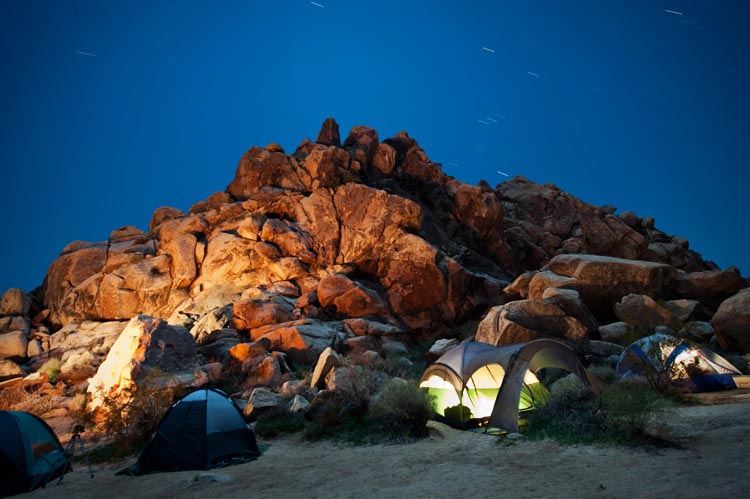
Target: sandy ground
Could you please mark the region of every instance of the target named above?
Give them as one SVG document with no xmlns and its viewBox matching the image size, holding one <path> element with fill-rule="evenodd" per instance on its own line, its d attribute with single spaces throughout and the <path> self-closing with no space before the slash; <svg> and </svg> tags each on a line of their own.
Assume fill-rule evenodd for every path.
<svg viewBox="0 0 750 499">
<path fill-rule="evenodd" d="M 735 498 L 750 496 L 750 390 L 737 390 L 721 394 L 703 395 L 700 400 L 707 405 L 679 407 L 663 415 L 662 420 L 678 438 L 684 449 L 639 450 L 626 448 L 583 446 L 564 447 L 549 441 L 533 442 L 507 439 L 456 430 L 431 421 L 432 437 L 413 444 L 357 447 L 327 443 L 310 443 L 291 437 L 260 442 L 267 449 L 257 461 L 207 472 L 174 472 L 135 477 L 114 475 L 128 463 L 96 468 L 93 480 L 81 464 L 60 483 L 19 497 L 48 498 L 234 498 L 357 498 L 374 497 L 443 498 L 484 497 L 664 498 L 668 497 Z"/>
</svg>

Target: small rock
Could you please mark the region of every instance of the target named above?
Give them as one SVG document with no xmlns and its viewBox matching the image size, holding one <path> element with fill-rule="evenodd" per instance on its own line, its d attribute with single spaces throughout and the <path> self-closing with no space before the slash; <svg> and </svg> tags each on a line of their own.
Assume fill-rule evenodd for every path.
<svg viewBox="0 0 750 499">
<path fill-rule="evenodd" d="M 626 322 L 618 322 L 600 326 L 598 330 L 603 340 L 610 343 L 623 344 L 625 336 L 631 331 L 631 327 Z"/>
<path fill-rule="evenodd" d="M 310 403 L 303 397 L 299 395 L 295 395 L 293 399 L 287 404 L 287 410 L 292 413 L 300 413 L 304 414 L 310 408 Z"/>
<path fill-rule="evenodd" d="M 313 373 L 310 386 L 318 388 L 324 388 L 326 383 L 325 379 L 329 372 L 335 367 L 339 367 L 343 365 L 343 358 L 336 352 L 332 348 L 328 347 L 320 354 Z"/>
<path fill-rule="evenodd" d="M 255 388 L 251 393 L 247 400 L 247 404 L 243 411 L 243 415 L 250 420 L 254 420 L 265 414 L 276 412 L 285 405 L 282 396 L 272 392 L 266 388 Z"/>
</svg>

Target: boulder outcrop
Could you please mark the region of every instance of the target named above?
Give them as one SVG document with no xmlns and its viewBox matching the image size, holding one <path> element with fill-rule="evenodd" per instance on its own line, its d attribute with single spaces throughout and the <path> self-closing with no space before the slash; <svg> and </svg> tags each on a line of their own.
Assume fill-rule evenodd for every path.
<svg viewBox="0 0 750 499">
<path fill-rule="evenodd" d="M 195 341 L 186 329 L 178 326 L 170 326 L 166 321 L 142 315 L 133 318 L 121 332 L 94 376 L 89 381 L 88 391 L 90 396 L 89 410 L 100 415 L 106 412 L 105 399 L 130 398 L 139 387 L 148 386 L 158 388 L 167 388 L 179 386 L 198 386 L 207 381 L 207 376 L 198 369 Z"/>
<path fill-rule="evenodd" d="M 711 321 L 711 325 L 716 333 L 719 344 L 725 350 L 736 351 L 743 353 L 750 353 L 750 288 L 746 288 L 726 300 L 722 303 Z"/>
</svg>

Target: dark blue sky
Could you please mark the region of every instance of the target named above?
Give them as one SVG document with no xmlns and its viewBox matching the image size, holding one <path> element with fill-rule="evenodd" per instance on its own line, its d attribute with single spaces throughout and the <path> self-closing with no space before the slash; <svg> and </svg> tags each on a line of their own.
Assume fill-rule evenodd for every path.
<svg viewBox="0 0 750 499">
<path fill-rule="evenodd" d="M 589 203 L 613 205 L 655 218 L 659 229 L 688 238 L 693 248 L 723 267 L 735 265 L 748 275 L 750 234 L 747 218 L 750 148 L 750 2 L 701 0 L 497 1 L 320 0 L 321 8 L 306 0 L 114 2 L 6 0 L 0 2 L 0 130 L 2 241 L 0 248 L 0 291 L 15 285 L 29 291 L 41 283 L 49 265 L 70 240 L 101 241 L 116 227 L 133 224 L 145 230 L 155 207 L 168 204 L 184 210 L 230 183 L 240 156 L 250 147 L 278 141 L 290 153 L 305 136 L 314 139 L 324 118 L 335 116 L 344 134 L 357 123 L 373 126 L 383 139 L 406 129 L 447 173 L 472 184 L 484 178 L 493 185 L 505 179 L 497 170 L 543 183 L 551 182 Z"/>
</svg>

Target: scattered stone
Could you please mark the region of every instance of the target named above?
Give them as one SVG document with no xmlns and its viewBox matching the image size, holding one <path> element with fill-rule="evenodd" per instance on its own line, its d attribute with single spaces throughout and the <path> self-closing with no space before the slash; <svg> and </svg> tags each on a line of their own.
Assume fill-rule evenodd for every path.
<svg viewBox="0 0 750 499">
<path fill-rule="evenodd" d="M 26 374 L 20 366 L 14 362 L 6 359 L 0 361 L 0 381 L 5 381 L 16 378 L 23 378 Z"/>
<path fill-rule="evenodd" d="M 453 347 L 457 346 L 459 343 L 458 339 L 438 339 L 432 346 L 429 351 L 425 355 L 425 361 L 428 365 L 432 363 Z"/>
<path fill-rule="evenodd" d="M 336 352 L 332 348 L 328 347 L 320 354 L 314 369 L 310 384 L 311 387 L 320 388 L 325 388 L 326 378 L 328 374 L 333 368 L 343 366 L 344 362 L 343 358 Z"/>
<path fill-rule="evenodd" d="M 285 382 L 284 382 L 279 392 L 282 397 L 287 398 L 291 398 L 300 395 L 304 395 L 310 391 L 310 387 L 305 380 L 290 380 Z"/>
<path fill-rule="evenodd" d="M 603 341 L 622 345 L 626 337 L 632 330 L 631 326 L 624 322 L 618 322 L 614 323 L 603 325 L 598 328 L 599 333 Z"/>
<path fill-rule="evenodd" d="M 620 302 L 614 305 L 614 314 L 621 320 L 632 326 L 654 327 L 658 325 L 668 325 L 674 323 L 675 319 L 671 312 L 657 303 L 657 302 L 647 295 L 630 294 L 622 298 Z"/>
<path fill-rule="evenodd" d="M 288 411 L 295 414 L 299 413 L 303 414 L 306 413 L 310 406 L 310 402 L 309 402 L 303 397 L 299 395 L 295 395 L 293 399 L 286 406 Z"/>
<path fill-rule="evenodd" d="M 275 414 L 279 409 L 284 407 L 285 403 L 282 397 L 278 394 L 272 392 L 266 388 L 254 388 L 247 399 L 247 404 L 242 412 L 245 418 L 251 421 L 268 414 Z"/>
<path fill-rule="evenodd" d="M 701 342 L 707 342 L 714 336 L 715 332 L 713 328 L 709 322 L 701 321 L 692 321 L 684 324 L 680 330 L 678 336 Z"/>
</svg>

